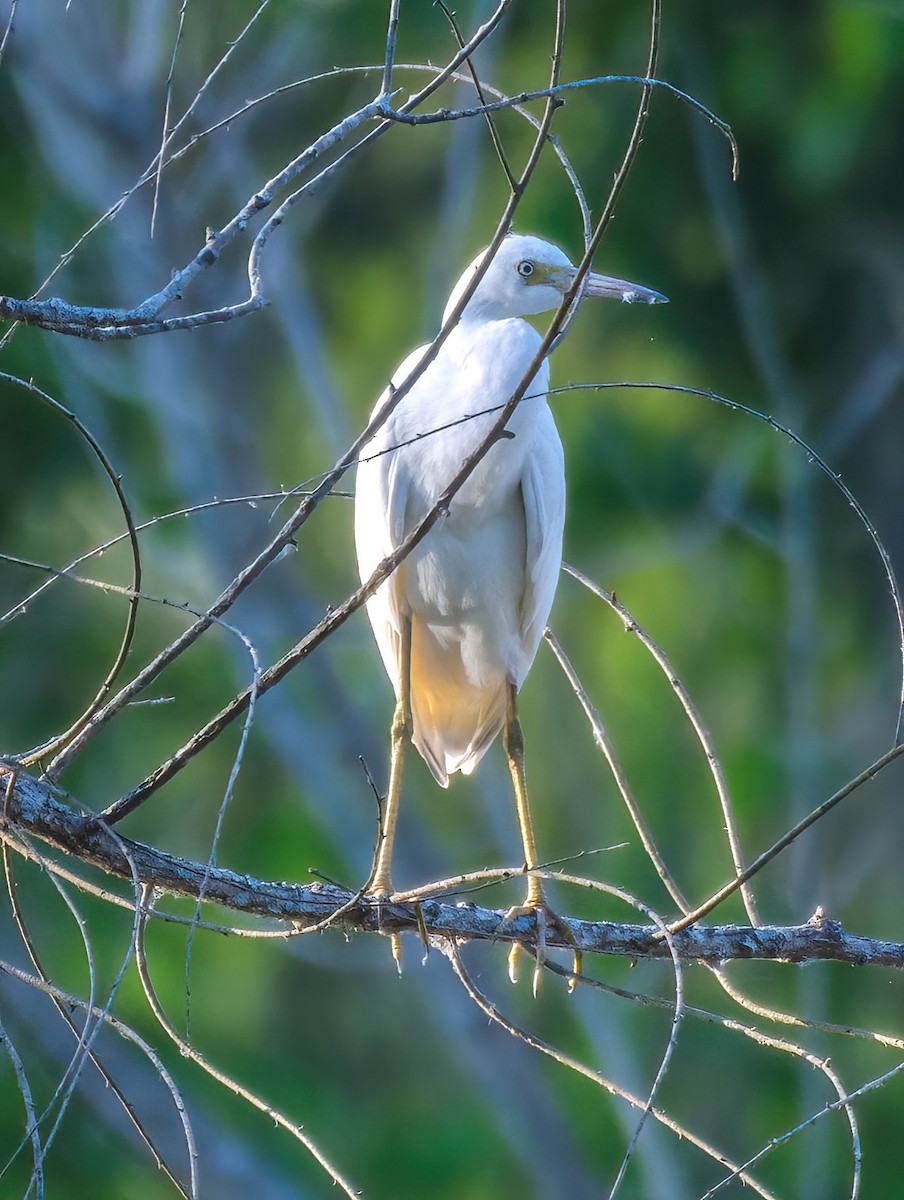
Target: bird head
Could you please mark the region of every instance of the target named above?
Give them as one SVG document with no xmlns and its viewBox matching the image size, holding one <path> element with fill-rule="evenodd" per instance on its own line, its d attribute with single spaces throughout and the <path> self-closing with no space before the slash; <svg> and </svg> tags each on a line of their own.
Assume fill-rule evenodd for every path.
<svg viewBox="0 0 904 1200">
<path fill-rule="evenodd" d="M 510 234 L 502 242 L 480 281 L 463 314 L 462 320 L 498 320 L 540 313 L 557 308 L 576 277 L 576 269 L 561 249 L 535 236 Z M 616 298 L 628 303 L 657 303 L 666 301 L 666 297 L 648 288 L 617 278 L 589 273 L 585 277 L 584 295 Z M 457 304 L 461 296 L 484 261 L 487 251 L 483 250 L 471 263 L 454 288 L 444 314 L 444 322 Z"/>
</svg>

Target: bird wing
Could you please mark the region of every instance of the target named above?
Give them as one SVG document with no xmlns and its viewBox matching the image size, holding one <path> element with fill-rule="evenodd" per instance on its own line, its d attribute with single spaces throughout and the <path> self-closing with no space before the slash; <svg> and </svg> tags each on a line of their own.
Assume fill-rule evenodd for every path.
<svg viewBox="0 0 904 1200">
<path fill-rule="evenodd" d="M 400 439 L 392 413 L 382 427 L 362 449 L 356 476 L 355 499 L 355 539 L 360 578 L 365 583 L 378 566 L 402 541 L 406 533 L 405 522 L 410 480 L 404 465 L 404 456 L 386 451 Z M 399 671 L 399 640 L 402 618 L 399 601 L 399 573 L 395 572 L 385 581 L 367 603 L 368 613 L 387 671 L 397 691 Z M 426 344 L 410 353 L 392 376 L 391 388 L 398 388 L 417 365 L 426 349 Z M 372 420 L 389 401 L 392 393 L 389 387 L 380 397 L 371 415 Z"/>
<path fill-rule="evenodd" d="M 527 457 L 521 481 L 521 488 L 525 519 L 526 542 L 525 553 L 525 584 L 521 610 L 521 630 L 529 665 L 533 658 L 547 622 L 558 580 L 562 558 L 562 541 L 565 513 L 564 457 L 561 443 L 550 410 L 545 407 L 536 424 L 533 445 Z"/>
<path fill-rule="evenodd" d="M 405 512 L 408 496 L 408 480 L 405 470 L 399 468 L 405 456 L 391 452 L 390 448 L 398 442 L 399 434 L 394 417 L 398 414 L 391 414 L 385 423 L 362 449 L 357 470 L 355 496 L 355 525 L 356 547 L 362 581 L 366 581 L 383 558 L 390 554 L 405 536 Z M 426 349 L 427 345 L 417 348 L 408 355 L 393 375 L 390 387 L 382 393 L 371 414 L 372 421 L 391 399 L 393 389 L 399 388 L 417 365 Z"/>
</svg>

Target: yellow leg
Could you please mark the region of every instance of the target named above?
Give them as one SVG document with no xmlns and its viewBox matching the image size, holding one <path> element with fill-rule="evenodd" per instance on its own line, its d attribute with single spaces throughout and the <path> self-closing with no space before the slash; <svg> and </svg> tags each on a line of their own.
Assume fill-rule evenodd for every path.
<svg viewBox="0 0 904 1200">
<path fill-rule="evenodd" d="M 527 794 L 524 764 L 524 746 L 522 730 L 517 715 L 515 685 L 510 683 L 507 687 L 505 724 L 503 730 L 503 740 L 514 792 L 526 868 L 529 873 L 527 893 L 524 904 L 510 910 L 510 917 L 532 912 L 536 915 L 538 939 L 537 956 L 533 980 L 533 990 L 536 995 L 545 954 L 545 923 L 546 904 L 540 880 L 530 872 L 539 865 Z M 514 984 L 517 980 L 518 961 L 525 952 L 520 942 L 513 942 L 509 956 L 509 977 Z"/>
<path fill-rule="evenodd" d="M 533 992 L 537 994 L 546 954 L 546 931 L 549 923 L 564 928 L 547 905 L 540 878 L 531 873 L 539 864 L 528 800 L 525 775 L 523 734 L 517 714 L 515 685 L 509 683 L 506 698 L 506 716 L 503 732 L 504 744 L 515 795 L 516 805 L 528 878 L 527 893 L 524 904 L 510 910 L 510 917 L 533 912 L 537 923 L 537 951 L 533 980 Z M 519 958 L 526 953 L 522 945 L 515 941 L 509 955 L 509 975 L 512 982 L 516 983 Z M 575 976 L 580 970 L 578 952 L 574 951 L 574 969 Z M 573 991 L 574 975 L 568 989 Z"/>
<path fill-rule="evenodd" d="M 405 753 L 412 731 L 410 692 L 411 619 L 405 619 L 401 635 L 399 674 L 399 692 L 391 729 L 391 759 L 389 784 L 383 814 L 378 851 L 371 890 L 378 897 L 392 896 L 391 864 L 398 812 Z M 391 934 L 392 954 L 401 972 L 401 942 L 398 934 Z"/>
<path fill-rule="evenodd" d="M 506 713 L 503 735 L 505 749 L 514 790 L 526 869 L 530 872 L 539 865 L 527 794 L 524 765 L 524 747 L 523 736 L 516 708 L 516 690 L 514 684 L 507 684 Z M 532 908 L 544 904 L 544 897 L 540 879 L 529 873 L 525 907 Z"/>
</svg>

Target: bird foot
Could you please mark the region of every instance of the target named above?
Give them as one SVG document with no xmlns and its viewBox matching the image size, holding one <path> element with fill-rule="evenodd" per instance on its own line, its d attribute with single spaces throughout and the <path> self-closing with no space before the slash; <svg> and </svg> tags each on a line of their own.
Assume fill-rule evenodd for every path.
<svg viewBox="0 0 904 1200">
<path fill-rule="evenodd" d="M 536 948 L 532 981 L 532 990 L 534 997 L 538 995 L 543 968 L 547 958 L 547 931 L 552 929 L 567 942 L 574 942 L 570 928 L 549 906 L 544 899 L 529 899 L 524 904 L 512 907 L 506 913 L 506 923 L 522 916 L 534 916 L 536 921 Z M 508 972 L 510 980 L 513 984 L 517 983 L 520 958 L 532 956 L 522 942 L 514 942 L 509 953 Z M 577 948 L 572 950 L 573 962 L 572 973 L 569 979 L 569 991 L 573 991 L 581 968 L 581 953 Z"/>
<path fill-rule="evenodd" d="M 392 892 L 380 888 L 379 892 L 370 892 L 371 899 L 375 902 L 377 913 L 377 927 L 383 933 L 384 905 L 392 900 Z M 390 939 L 391 951 L 399 976 L 403 974 L 401 935 L 395 931 L 388 934 Z"/>
<path fill-rule="evenodd" d="M 401 936 L 397 933 L 390 933 L 391 951 L 399 977 L 403 975 L 402 951 Z"/>
</svg>

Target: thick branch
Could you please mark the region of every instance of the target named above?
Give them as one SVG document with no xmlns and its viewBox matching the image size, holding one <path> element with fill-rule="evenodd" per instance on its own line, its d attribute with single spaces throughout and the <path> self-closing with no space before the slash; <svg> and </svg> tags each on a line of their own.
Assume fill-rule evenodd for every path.
<svg viewBox="0 0 904 1200">
<path fill-rule="evenodd" d="M 530 915 L 508 920 L 505 911 L 441 899 L 386 903 L 381 906 L 365 896 L 349 906 L 354 894 L 326 884 L 300 885 L 263 881 L 175 856 L 111 833 L 94 817 L 81 815 L 66 803 L 64 794 L 22 772 L 16 772 L 1 827 L 16 848 L 16 833 L 36 836 L 61 851 L 131 882 L 135 878 L 160 892 L 202 898 L 248 915 L 295 924 L 301 929 L 321 922 L 342 906 L 349 905 L 334 924 L 345 930 L 419 933 L 422 927 L 431 939 L 478 940 L 535 942 L 535 921 Z M 819 911 L 806 924 L 795 926 L 693 926 L 673 936 L 676 953 L 685 961 L 719 962 L 736 959 L 763 959 L 788 963 L 827 959 L 854 964 L 904 968 L 904 945 L 850 934 Z M 671 956 L 656 926 L 560 918 L 571 939 L 561 930 L 547 928 L 547 944 L 596 953 L 642 958 Z M 0 764 L 0 779 L 15 770 Z"/>
</svg>

